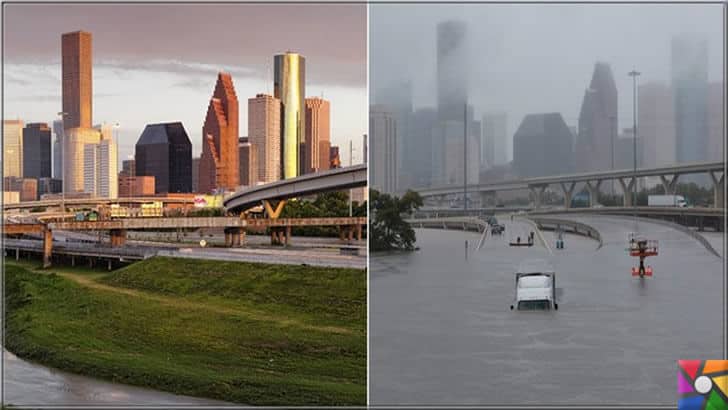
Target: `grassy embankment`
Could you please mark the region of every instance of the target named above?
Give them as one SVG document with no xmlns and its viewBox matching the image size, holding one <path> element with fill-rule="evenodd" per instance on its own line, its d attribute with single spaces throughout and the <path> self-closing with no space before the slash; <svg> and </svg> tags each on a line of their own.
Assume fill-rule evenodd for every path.
<svg viewBox="0 0 728 410">
<path fill-rule="evenodd" d="M 361 270 L 164 258 L 153 258 L 110 273 L 78 268 L 55 268 L 45 271 L 27 263 L 7 262 L 5 271 L 7 312 L 6 347 L 19 356 L 54 367 L 86 375 L 183 394 L 257 405 L 366 405 L 366 273 Z"/>
</svg>

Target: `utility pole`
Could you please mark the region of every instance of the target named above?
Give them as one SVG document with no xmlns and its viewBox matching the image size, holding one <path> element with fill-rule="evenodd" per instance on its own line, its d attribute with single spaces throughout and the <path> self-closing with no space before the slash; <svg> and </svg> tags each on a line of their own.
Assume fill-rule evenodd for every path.
<svg viewBox="0 0 728 410">
<path fill-rule="evenodd" d="M 634 165 L 633 193 L 632 204 L 635 209 L 635 216 L 636 218 L 637 193 L 636 195 L 637 181 L 637 158 L 636 154 L 637 148 L 636 142 L 637 134 L 637 109 L 636 90 L 637 78 L 641 73 L 634 69 L 627 74 L 632 77 L 633 81 L 633 167 Z"/>
<path fill-rule="evenodd" d="M 467 186 L 467 127 L 467 101 L 464 105 L 464 162 L 463 160 L 464 168 L 464 199 L 463 197 L 464 205 L 464 210 L 466 214 L 468 209 Z"/>
</svg>

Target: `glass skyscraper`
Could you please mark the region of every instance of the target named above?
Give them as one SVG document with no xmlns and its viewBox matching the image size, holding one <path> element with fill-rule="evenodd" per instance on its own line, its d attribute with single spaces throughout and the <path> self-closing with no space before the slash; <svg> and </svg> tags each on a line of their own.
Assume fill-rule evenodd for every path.
<svg viewBox="0 0 728 410">
<path fill-rule="evenodd" d="M 297 53 L 287 52 L 274 56 L 274 97 L 280 100 L 282 105 L 281 118 L 281 175 L 283 179 L 293 178 L 303 173 L 303 164 L 305 119 L 304 105 L 305 93 L 305 58 Z"/>
</svg>

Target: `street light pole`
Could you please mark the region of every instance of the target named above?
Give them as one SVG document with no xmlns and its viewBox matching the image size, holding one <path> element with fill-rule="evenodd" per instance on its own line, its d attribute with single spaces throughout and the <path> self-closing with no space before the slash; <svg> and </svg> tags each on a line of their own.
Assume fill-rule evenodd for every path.
<svg viewBox="0 0 728 410">
<path fill-rule="evenodd" d="M 467 101 L 464 105 L 464 162 L 463 160 L 464 168 L 464 199 L 463 197 L 464 205 L 464 210 L 466 215 L 468 209 L 467 178 Z"/>
<path fill-rule="evenodd" d="M 616 116 L 610 116 L 611 133 L 610 137 L 611 141 L 611 170 L 614 171 L 614 150 L 615 136 L 616 120 Z M 614 198 L 614 178 L 611 181 L 611 194 Z"/>
<path fill-rule="evenodd" d="M 633 191 L 633 195 L 632 202 L 633 208 L 636 208 L 637 196 L 636 192 L 637 182 L 637 159 L 636 154 L 637 146 L 636 142 L 637 134 L 637 109 L 636 90 L 637 78 L 641 73 L 634 69 L 627 74 L 632 77 L 633 81 L 633 164 L 634 168 Z"/>
<path fill-rule="evenodd" d="M 66 171 L 65 164 L 66 160 L 65 151 L 65 144 L 68 137 L 65 132 L 65 118 L 69 114 L 66 112 L 58 112 L 57 114 L 61 120 L 61 126 L 63 134 L 63 138 L 61 142 L 61 168 L 62 194 L 61 211 L 64 215 L 66 211 L 65 202 L 66 176 Z"/>
<path fill-rule="evenodd" d="M 353 189 L 349 188 L 349 217 L 352 217 L 353 213 L 353 209 L 352 200 Z M 353 154 L 353 140 L 350 140 L 349 147 L 349 164 L 350 168 L 352 166 Z"/>
</svg>

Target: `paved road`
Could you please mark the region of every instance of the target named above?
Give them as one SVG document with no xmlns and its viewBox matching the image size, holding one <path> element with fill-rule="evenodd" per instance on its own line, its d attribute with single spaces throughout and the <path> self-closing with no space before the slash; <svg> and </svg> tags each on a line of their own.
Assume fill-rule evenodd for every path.
<svg viewBox="0 0 728 410">
<path fill-rule="evenodd" d="M 516 249 L 507 246 L 508 232 L 531 229 L 521 223 L 507 221 L 507 235 L 490 239 L 481 250 L 464 260 L 464 240 L 477 241 L 478 235 L 453 231 L 417 230 L 420 252 L 372 257 L 370 264 L 370 396 L 372 404 L 573 404 L 652 404 L 675 405 L 675 361 L 682 358 L 723 358 L 723 262 L 688 235 L 665 226 L 642 222 L 639 229 L 660 241 L 661 255 L 648 262 L 655 270 L 655 278 L 639 279 L 629 275 L 634 262 L 625 252 L 627 234 L 633 229 L 633 221 L 616 217 L 589 216 L 577 218 L 600 229 L 605 243 L 598 251 L 594 240 L 567 235 L 565 250 L 553 250 L 553 256 L 542 246 Z M 521 312 L 508 310 L 514 296 L 514 271 L 520 259 L 541 258 L 549 260 L 557 272 L 557 287 L 564 289 L 556 312 Z"/>
<path fill-rule="evenodd" d="M 237 248 L 182 248 L 174 251 L 159 251 L 157 255 L 187 258 L 193 258 L 251 262 L 278 264 L 291 264 L 296 265 L 303 264 L 315 266 L 352 268 L 363 269 L 367 267 L 367 260 L 364 251 L 362 256 L 340 255 L 338 250 L 328 249 L 297 249 L 259 249 Z"/>
</svg>

